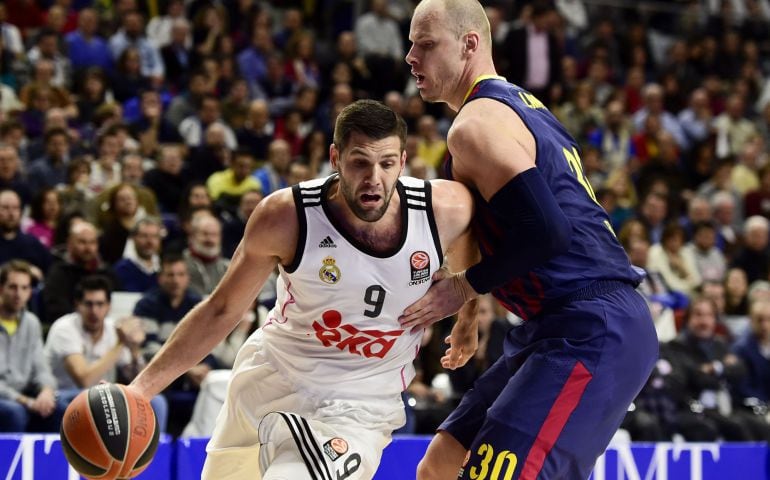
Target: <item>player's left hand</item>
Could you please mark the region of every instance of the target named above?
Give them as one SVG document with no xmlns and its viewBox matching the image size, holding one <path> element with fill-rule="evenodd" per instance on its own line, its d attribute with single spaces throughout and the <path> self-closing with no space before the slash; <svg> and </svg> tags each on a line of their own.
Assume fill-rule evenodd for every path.
<svg viewBox="0 0 770 480">
<path fill-rule="evenodd" d="M 401 327 L 405 329 L 411 328 L 413 332 L 419 329 L 425 328 L 442 319 L 454 314 L 469 300 L 477 295 L 464 277 L 464 273 L 452 274 L 443 267 L 433 274 L 433 283 L 425 295 L 407 308 L 399 319 Z"/>
<path fill-rule="evenodd" d="M 445 342 L 449 346 L 441 360 L 441 364 L 443 368 L 453 370 L 464 366 L 470 359 L 478 349 L 478 329 L 475 323 L 465 322 L 455 322 L 450 335 L 445 338 Z"/>
</svg>

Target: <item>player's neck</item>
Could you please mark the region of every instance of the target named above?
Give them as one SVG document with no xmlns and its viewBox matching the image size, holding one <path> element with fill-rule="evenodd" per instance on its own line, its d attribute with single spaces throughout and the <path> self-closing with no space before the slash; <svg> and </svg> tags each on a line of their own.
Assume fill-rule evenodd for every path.
<svg viewBox="0 0 770 480">
<path fill-rule="evenodd" d="M 447 102 L 450 108 L 457 112 L 461 108 L 467 96 L 479 78 L 494 76 L 498 76 L 493 63 L 490 61 L 476 61 L 478 62 L 468 64 L 460 78 L 458 86 L 455 90 L 455 96 Z"/>
<path fill-rule="evenodd" d="M 329 196 L 327 200 L 331 213 L 341 228 L 345 229 L 347 234 L 351 236 L 370 250 L 381 252 L 389 251 L 396 247 L 401 237 L 402 229 L 401 200 L 397 190 L 393 193 L 386 212 L 378 221 L 370 222 L 360 219 L 352 210 L 338 190 L 338 182 L 330 189 Z"/>
</svg>

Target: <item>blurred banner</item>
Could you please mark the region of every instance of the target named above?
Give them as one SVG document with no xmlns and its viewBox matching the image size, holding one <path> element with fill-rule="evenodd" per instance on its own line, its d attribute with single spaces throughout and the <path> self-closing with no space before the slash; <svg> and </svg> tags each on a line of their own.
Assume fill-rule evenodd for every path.
<svg viewBox="0 0 770 480">
<path fill-rule="evenodd" d="M 592 480 L 722 480 L 726 479 L 753 480 L 770 479 L 768 468 L 768 446 L 764 444 L 660 443 L 654 444 L 613 445 L 598 461 L 592 476 Z M 78 480 L 77 474 L 68 468 L 57 435 L 13 434 L 0 436 L 0 480 Z M 199 478 L 205 457 L 206 439 L 181 439 L 173 442 L 168 436 L 163 436 L 153 462 L 144 473 L 137 478 L 145 480 L 189 480 Z M 423 436 L 398 436 L 384 452 L 381 466 L 374 480 L 409 480 L 414 478 L 417 463 L 427 447 L 430 438 Z M 498 479 L 489 474 L 482 477 L 477 471 L 477 480 L 505 480 L 507 465 L 514 469 L 522 463 L 508 454 L 502 468 L 497 470 Z"/>
</svg>

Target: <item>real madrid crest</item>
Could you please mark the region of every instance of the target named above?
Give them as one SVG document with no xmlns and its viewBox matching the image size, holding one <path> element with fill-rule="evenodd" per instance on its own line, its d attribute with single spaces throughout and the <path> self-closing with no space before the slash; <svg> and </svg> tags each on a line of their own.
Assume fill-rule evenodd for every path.
<svg viewBox="0 0 770 480">
<path fill-rule="evenodd" d="M 324 282 L 328 284 L 336 284 L 341 278 L 341 274 L 340 269 L 336 266 L 336 262 L 334 258 L 329 256 L 323 259 L 323 265 L 319 271 L 319 278 Z"/>
</svg>

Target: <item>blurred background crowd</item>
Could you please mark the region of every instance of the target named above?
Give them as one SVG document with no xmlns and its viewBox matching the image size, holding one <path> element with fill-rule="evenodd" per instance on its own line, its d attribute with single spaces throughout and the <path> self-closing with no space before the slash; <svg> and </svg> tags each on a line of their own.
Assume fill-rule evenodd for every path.
<svg viewBox="0 0 770 480">
<path fill-rule="evenodd" d="M 129 382 L 154 354 L 183 315 L 215 287 L 239 242 L 248 215 L 267 194 L 286 186 L 330 173 L 327 156 L 336 114 L 357 98 L 381 99 L 407 120 L 407 174 L 422 178 L 440 178 L 453 111 L 421 101 L 405 61 L 413 0 L 8 0 L 0 2 L 0 300 L 0 431 L 55 430 L 64 406 L 79 390 L 104 380 Z M 640 290 L 649 301 L 661 344 L 661 355 L 653 375 L 630 409 L 622 429 L 634 440 L 770 440 L 770 338 L 770 0 L 688 0 L 662 1 L 598 0 L 483 1 L 491 24 L 497 72 L 530 91 L 552 110 L 579 143 L 583 170 L 633 263 L 648 272 Z M 447 374 L 438 364 L 448 323 L 426 332 L 416 378 L 405 395 L 409 413 L 408 432 L 430 433 L 473 382 L 501 353 L 503 336 L 516 321 L 485 297 L 480 301 L 480 353 L 464 368 Z M 275 301 L 272 281 L 234 332 L 211 354 L 153 402 L 164 429 L 179 435 L 190 420 L 199 390 L 220 399 L 226 376 L 213 374 L 231 367 L 237 349 Z M 190 423 L 187 433 L 206 435 L 210 426 Z"/>
</svg>

